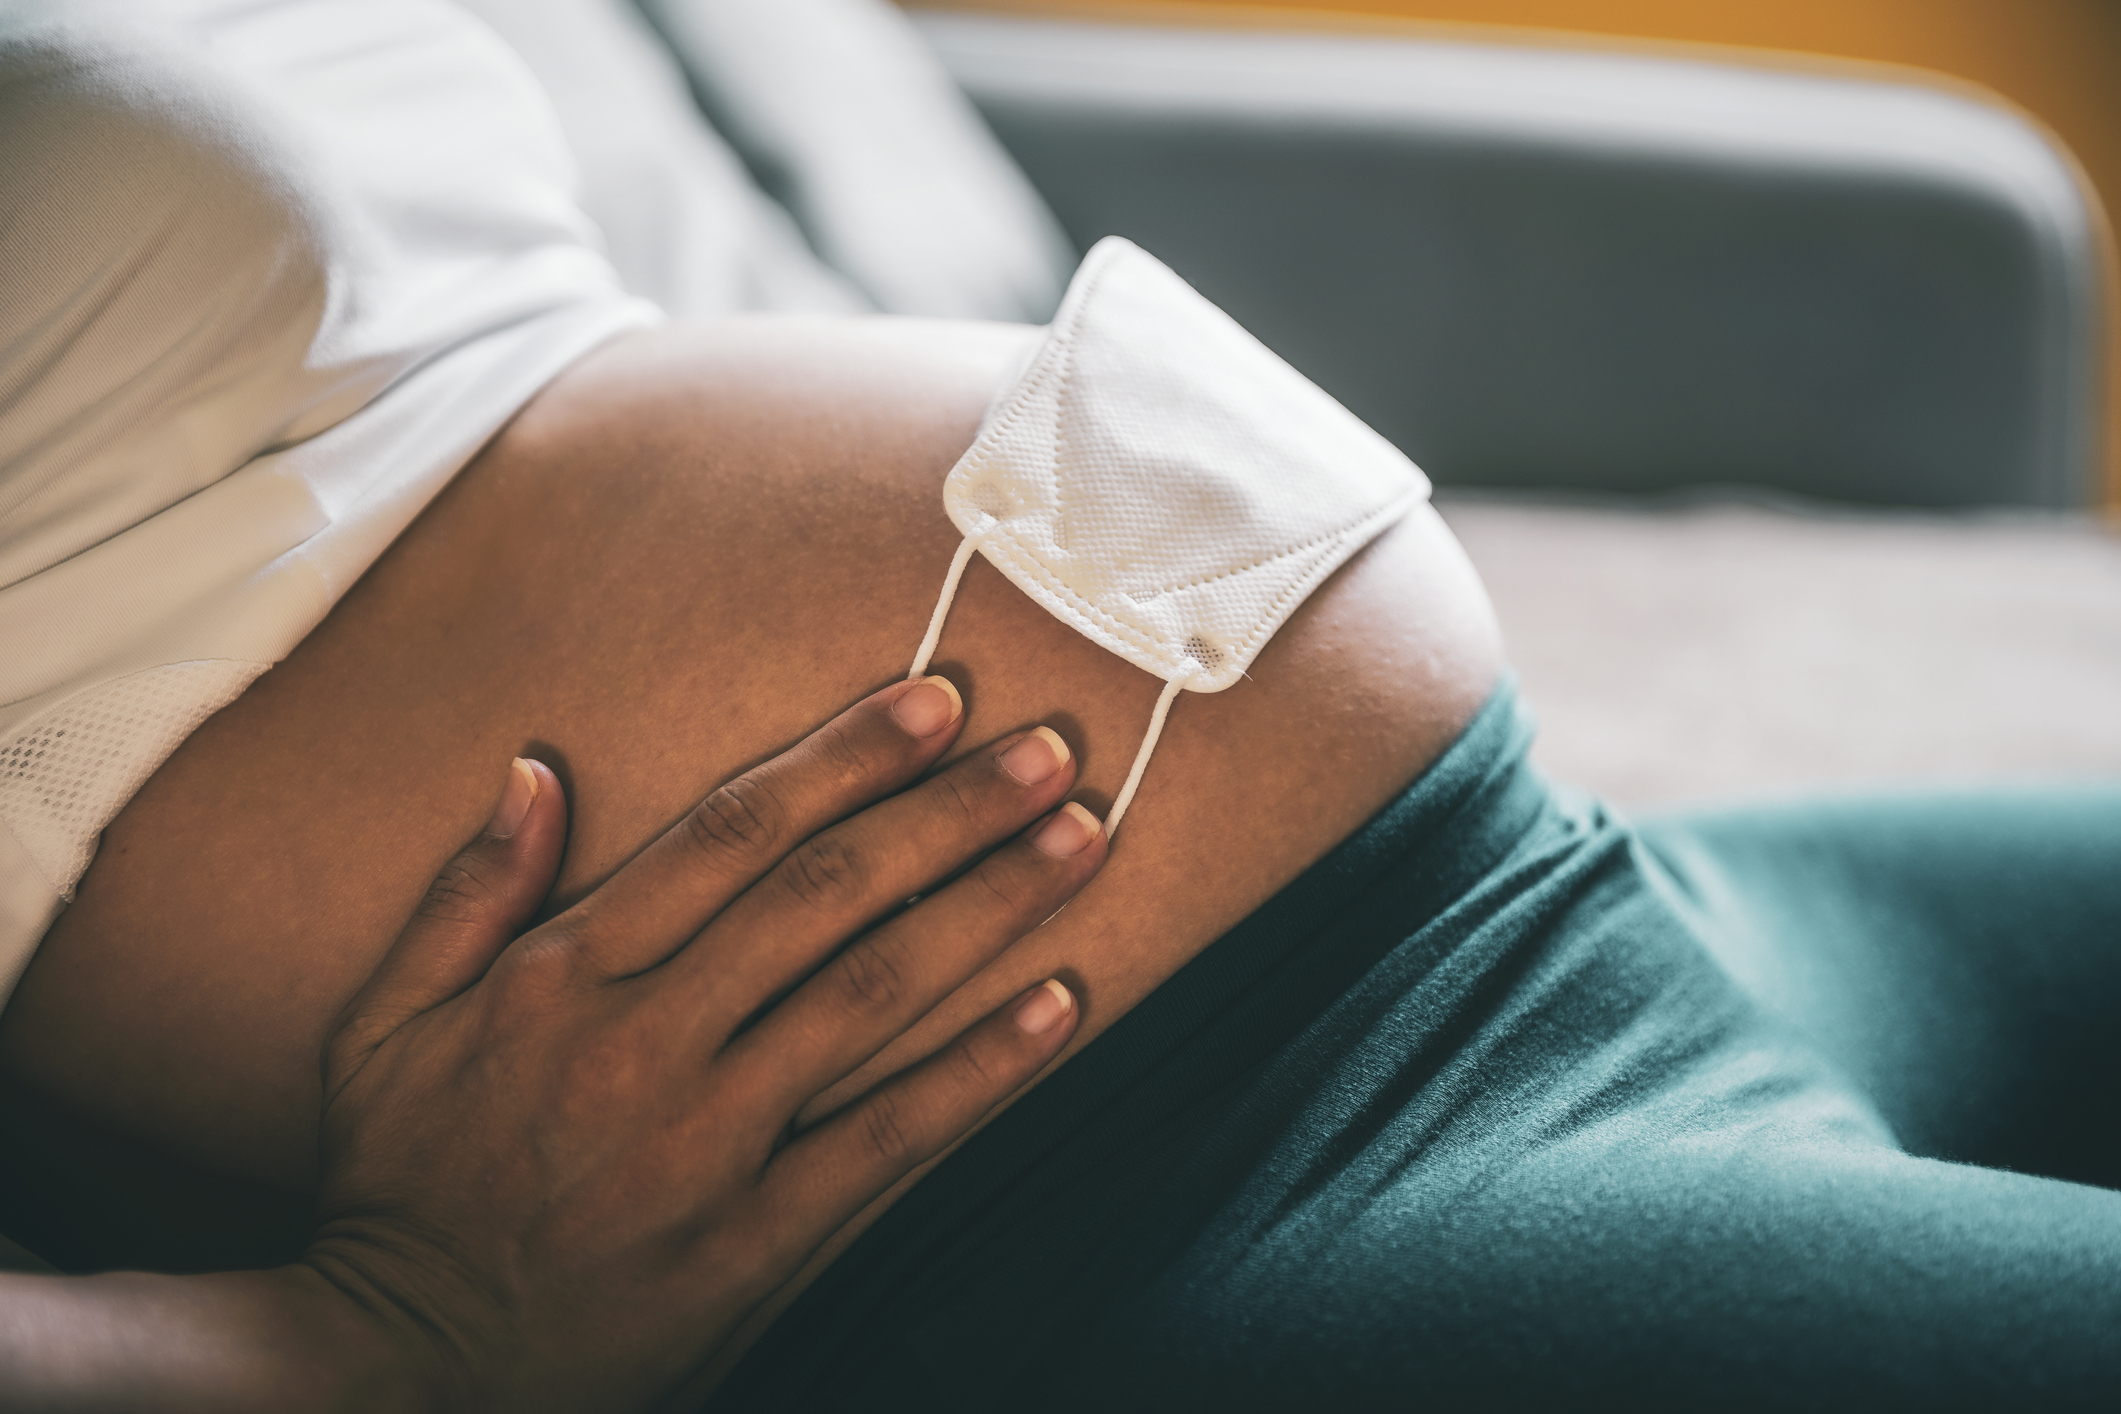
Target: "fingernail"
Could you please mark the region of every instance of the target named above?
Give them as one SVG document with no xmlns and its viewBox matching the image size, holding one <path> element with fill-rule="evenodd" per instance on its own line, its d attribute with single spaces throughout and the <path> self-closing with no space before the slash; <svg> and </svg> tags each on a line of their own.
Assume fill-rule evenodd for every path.
<svg viewBox="0 0 2121 1414">
<path fill-rule="evenodd" d="M 511 837 L 520 826 L 538 793 L 539 782 L 528 761 L 517 757 L 513 762 L 503 794 L 488 824 L 486 834 L 502 840 Z"/>
<path fill-rule="evenodd" d="M 1038 726 L 1026 737 L 1005 751 L 999 759 L 1005 770 L 1022 784 L 1031 785 L 1047 780 L 1070 759 L 1070 750 L 1060 736 L 1045 726 Z"/>
<path fill-rule="evenodd" d="M 1096 837 L 1100 829 L 1100 823 L 1085 807 L 1071 801 L 1042 826 L 1031 840 L 1032 846 L 1052 857 L 1066 858 L 1078 853 Z"/>
<path fill-rule="evenodd" d="M 923 739 L 941 730 L 957 719 L 963 709 L 959 692 L 948 679 L 940 676 L 928 676 L 896 699 L 891 708 L 891 716 L 914 737 Z"/>
<path fill-rule="evenodd" d="M 1033 1035 L 1045 1034 L 1072 1012 L 1074 1003 L 1071 992 L 1057 980 L 1049 979 L 1018 1002 L 1013 1019 L 1022 1031 Z"/>
</svg>

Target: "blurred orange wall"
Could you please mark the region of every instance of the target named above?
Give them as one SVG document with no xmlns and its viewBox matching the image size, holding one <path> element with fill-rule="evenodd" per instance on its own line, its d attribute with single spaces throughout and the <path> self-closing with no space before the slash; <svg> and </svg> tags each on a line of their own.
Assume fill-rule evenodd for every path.
<svg viewBox="0 0 2121 1414">
<path fill-rule="evenodd" d="M 1809 55 L 1917 66 L 1983 85 L 2042 121 L 2074 152 L 2095 191 L 2103 196 L 2110 232 L 2121 205 L 2121 0 L 1759 0 L 1689 3 L 1679 0 L 1164 0 L 1151 4 L 1113 3 L 1109 0 L 945 0 L 959 8 L 1026 10 L 1221 22 L 1343 25 L 1352 19 L 1382 16 L 1428 23 L 1528 27 L 1621 39 L 1757 47 Z M 2121 507 L 2121 303 L 2108 236 L 2108 503 Z"/>
</svg>

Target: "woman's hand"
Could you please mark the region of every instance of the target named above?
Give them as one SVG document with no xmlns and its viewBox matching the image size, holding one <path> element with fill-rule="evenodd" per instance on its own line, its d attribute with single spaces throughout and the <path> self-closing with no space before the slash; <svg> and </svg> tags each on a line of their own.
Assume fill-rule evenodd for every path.
<svg viewBox="0 0 2121 1414">
<path fill-rule="evenodd" d="M 1057 910 L 1102 865 L 1107 844 L 1089 812 L 1060 804 L 1075 777 L 1068 749 L 1046 728 L 1003 740 L 906 789 L 953 741 L 963 717 L 955 689 L 936 677 L 879 691 L 785 754 L 724 785 L 587 899 L 518 938 L 558 869 L 567 814 L 556 779 L 542 765 L 517 761 L 488 832 L 451 863 L 374 976 L 349 1005 L 326 1048 L 320 1224 L 305 1264 L 366 1311 L 447 1408 L 622 1408 L 642 1402 L 698 1364 L 837 1227 L 917 1165 L 941 1151 L 1049 1063 L 1075 1028 L 1078 1009 L 1058 981 L 1036 988 L 965 1032 L 950 1047 L 803 1133 L 790 1132 L 797 1109 L 892 1041 L 974 972 Z"/>
</svg>

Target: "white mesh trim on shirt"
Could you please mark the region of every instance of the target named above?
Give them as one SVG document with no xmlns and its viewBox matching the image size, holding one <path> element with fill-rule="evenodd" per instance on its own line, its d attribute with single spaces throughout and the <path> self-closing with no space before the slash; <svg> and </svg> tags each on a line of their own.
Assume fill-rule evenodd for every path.
<svg viewBox="0 0 2121 1414">
<path fill-rule="evenodd" d="M 101 832 L 179 744 L 211 715 L 240 695 L 270 664 L 264 662 L 218 659 L 168 664 L 114 679 L 71 697 L 31 721 L 0 746 L 0 821 L 13 833 L 41 875 L 60 897 L 70 900 L 77 882 L 92 860 Z"/>
</svg>

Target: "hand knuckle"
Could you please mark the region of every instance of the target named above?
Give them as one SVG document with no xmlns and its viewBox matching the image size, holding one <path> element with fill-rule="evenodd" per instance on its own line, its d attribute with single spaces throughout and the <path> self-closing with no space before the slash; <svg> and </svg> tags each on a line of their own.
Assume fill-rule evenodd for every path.
<svg viewBox="0 0 2121 1414">
<path fill-rule="evenodd" d="M 913 1152 L 912 1139 L 898 1101 L 888 1096 L 878 1096 L 862 1109 L 860 1127 L 864 1144 L 873 1156 L 887 1165 L 897 1165 L 906 1161 Z"/>
<path fill-rule="evenodd" d="M 799 900 L 821 910 L 835 910 L 864 892 L 872 869 L 865 853 L 839 833 L 829 833 L 808 840 L 789 857 L 785 869 L 785 883 L 790 893 Z"/>
<path fill-rule="evenodd" d="M 881 766 L 852 734 L 838 722 L 833 722 L 818 730 L 811 739 L 814 753 L 820 766 L 834 776 L 842 784 L 860 784 L 877 773 Z"/>
<path fill-rule="evenodd" d="M 1011 1087 L 1010 1078 L 1002 1057 L 970 1043 L 961 1043 L 955 1049 L 952 1063 L 960 1091 L 974 1097 L 990 1097 Z"/>
<path fill-rule="evenodd" d="M 521 937 L 496 963 L 490 974 L 511 1007 L 539 1002 L 583 980 L 587 974 L 586 962 L 601 927 L 593 917 L 576 918 L 564 915 Z"/>
<path fill-rule="evenodd" d="M 982 823 L 984 813 L 977 798 L 969 790 L 958 772 L 950 772 L 937 777 L 932 783 L 933 788 L 930 794 L 931 808 L 951 826 L 959 828 L 976 827 Z"/>
<path fill-rule="evenodd" d="M 623 930 L 611 920 L 597 895 L 593 894 L 537 928 L 533 945 L 514 950 L 513 965 L 558 966 L 618 941 Z"/>
<path fill-rule="evenodd" d="M 747 775 L 727 783 L 710 793 L 686 817 L 686 837 L 699 854 L 719 865 L 753 863 L 776 855 L 788 829 L 786 813 L 771 787 L 755 776 Z"/>
<path fill-rule="evenodd" d="M 474 924 L 484 921 L 502 901 L 501 889 L 476 860 L 460 857 L 449 864 L 432 880 L 417 910 L 419 916 L 429 921 L 452 924 Z"/>
<path fill-rule="evenodd" d="M 905 977 L 893 946 L 879 939 L 871 939 L 841 955 L 834 968 L 842 994 L 842 1000 L 848 1009 L 858 1014 L 887 1011 L 895 1007 L 905 992 Z"/>
<path fill-rule="evenodd" d="M 973 886 L 981 890 L 1008 920 L 1015 921 L 1034 911 L 1039 903 L 1036 890 L 1030 886 L 1030 882 L 1002 864 L 991 859 L 984 862 L 968 876 Z"/>
</svg>

